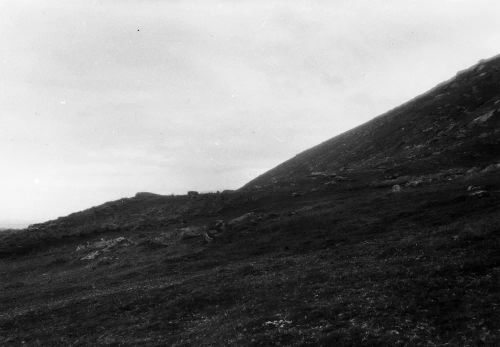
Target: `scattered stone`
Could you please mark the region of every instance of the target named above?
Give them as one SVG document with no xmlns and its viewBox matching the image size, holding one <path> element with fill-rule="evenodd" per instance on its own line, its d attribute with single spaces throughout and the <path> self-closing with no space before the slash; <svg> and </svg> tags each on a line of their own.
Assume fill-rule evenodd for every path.
<svg viewBox="0 0 500 347">
<path fill-rule="evenodd" d="M 204 239 L 207 243 L 209 243 L 213 241 L 213 238 L 210 236 L 209 236 L 207 232 L 204 232 L 202 235 Z"/>
<path fill-rule="evenodd" d="M 326 178 L 333 178 L 337 176 L 337 174 L 335 173 L 325 172 L 315 171 L 317 172 L 312 172 L 306 177 L 314 179 L 321 178 L 325 179 Z"/>
<path fill-rule="evenodd" d="M 92 248 L 98 248 L 108 250 L 123 242 L 127 241 L 128 240 L 124 237 L 119 237 L 115 239 L 104 240 L 106 239 L 101 239 L 101 240 L 94 243 L 91 247 Z"/>
<path fill-rule="evenodd" d="M 480 186 L 476 186 L 472 185 L 467 187 L 467 192 L 469 192 L 469 196 L 481 198 L 489 195 L 489 192 L 484 188 Z"/>
<path fill-rule="evenodd" d="M 406 186 L 409 187 L 416 187 L 422 185 L 424 183 L 423 179 L 419 178 L 418 179 L 412 180 L 406 183 Z"/>
<path fill-rule="evenodd" d="M 77 252 L 82 250 L 86 249 L 86 245 L 78 245 L 76 249 Z"/>
<path fill-rule="evenodd" d="M 494 114 L 495 110 L 490 110 L 492 111 L 487 112 L 484 114 L 476 118 L 471 122 L 474 124 L 482 124 L 489 120 Z"/>
<path fill-rule="evenodd" d="M 192 227 L 187 227 L 178 229 L 180 239 L 185 240 L 185 239 L 189 239 L 199 237 L 206 233 L 207 232 L 206 227 L 200 226 L 190 226 Z"/>
<path fill-rule="evenodd" d="M 391 191 L 393 193 L 398 193 L 402 192 L 402 189 L 400 185 L 396 184 L 397 185 L 393 185 Z"/>
<path fill-rule="evenodd" d="M 470 192 L 470 196 L 475 197 L 476 197 L 480 198 L 485 197 L 489 195 L 489 192 L 485 190 L 478 190 L 471 193 Z"/>
<path fill-rule="evenodd" d="M 481 190 L 481 187 L 477 186 L 470 185 L 472 186 L 468 186 L 467 191 L 469 192 L 474 191 Z"/>
<path fill-rule="evenodd" d="M 85 256 L 80 259 L 82 260 L 92 260 L 96 258 L 100 253 L 100 251 L 94 251 Z"/>
<path fill-rule="evenodd" d="M 80 251 L 88 249 L 91 250 L 99 250 L 103 252 L 106 252 L 118 245 L 120 244 L 125 245 L 127 245 L 131 243 L 129 240 L 124 237 L 120 236 L 120 237 L 114 239 L 110 239 L 108 240 L 102 239 L 93 243 L 87 242 L 87 244 L 85 245 L 78 245 L 76 249 L 76 251 Z"/>
<path fill-rule="evenodd" d="M 500 169 L 500 163 L 495 163 L 497 164 L 492 164 L 488 166 L 481 171 L 483 173 L 487 173 L 495 171 Z"/>
</svg>

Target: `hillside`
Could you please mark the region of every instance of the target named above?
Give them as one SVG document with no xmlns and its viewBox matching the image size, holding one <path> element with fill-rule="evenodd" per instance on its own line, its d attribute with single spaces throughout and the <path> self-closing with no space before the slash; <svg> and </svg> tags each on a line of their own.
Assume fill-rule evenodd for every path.
<svg viewBox="0 0 500 347">
<path fill-rule="evenodd" d="M 500 56 L 482 61 L 469 69 L 458 73 L 455 77 L 424 94 L 360 126 L 301 153 L 245 185 L 245 189 L 269 187 L 274 186 L 288 187 L 307 183 L 312 173 L 321 173 L 345 176 L 354 173 L 377 177 L 405 175 L 426 175 L 453 168 L 484 167 L 492 162 L 500 162 L 498 147 L 500 143 Z"/>
<path fill-rule="evenodd" d="M 500 57 L 482 62 L 419 97 L 359 127 L 304 152 L 233 192 L 171 196 L 142 193 L 20 230 L 0 232 L 0 346 L 376 346 L 500 346 L 500 102 Z"/>
</svg>

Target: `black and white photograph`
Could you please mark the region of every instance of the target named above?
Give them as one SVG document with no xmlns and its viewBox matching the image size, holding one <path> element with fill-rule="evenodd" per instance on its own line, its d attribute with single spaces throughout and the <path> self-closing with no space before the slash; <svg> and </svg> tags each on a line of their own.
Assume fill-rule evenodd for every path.
<svg viewBox="0 0 500 347">
<path fill-rule="evenodd" d="M 451 347 L 500 346 L 500 2 L 491 0 L 0 0 L 0 346 L 162 346 L 187 347 L 258 346 L 365 347 L 408 346 Z"/>
</svg>

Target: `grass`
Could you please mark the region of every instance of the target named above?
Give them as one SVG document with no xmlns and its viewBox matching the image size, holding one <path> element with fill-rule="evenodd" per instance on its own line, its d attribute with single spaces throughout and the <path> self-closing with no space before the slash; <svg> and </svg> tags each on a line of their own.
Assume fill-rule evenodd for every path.
<svg viewBox="0 0 500 347">
<path fill-rule="evenodd" d="M 279 345 L 302 346 L 363 346 L 412 345 L 433 346 L 456 345 L 462 346 L 497 345 L 500 341 L 500 233 L 499 194 L 477 199 L 467 195 L 466 188 L 471 184 L 486 186 L 494 192 L 500 185 L 494 174 L 477 178 L 473 183 L 458 180 L 408 189 L 399 194 L 390 193 L 389 189 L 369 187 L 353 191 L 340 189 L 315 192 L 293 199 L 263 194 L 248 200 L 247 207 L 236 200 L 222 207 L 227 218 L 255 209 L 253 204 L 258 204 L 261 218 L 258 224 L 224 233 L 209 244 L 197 239 L 168 244 L 168 234 L 175 226 L 137 230 L 124 230 L 70 237 L 35 249 L 24 255 L 7 254 L 0 261 L 0 345 L 83 345 L 260 346 Z M 102 238 L 109 239 L 124 236 L 131 242 L 124 246 L 116 246 L 106 255 L 107 260 L 82 261 L 76 246 Z M 199 220 L 208 223 L 221 215 L 215 214 Z"/>
<path fill-rule="evenodd" d="M 0 236 L 0 345 L 61 346 L 105 345 L 112 346 L 485 346 L 500 346 L 500 174 L 485 168 L 499 162 L 498 105 L 500 62 L 498 57 L 468 71 L 378 118 L 302 153 L 249 183 L 241 191 L 183 196 L 163 196 L 146 193 L 108 203 L 21 231 L 1 231 Z M 253 211 L 259 219 L 217 235 L 209 244 L 201 238 L 179 240 L 175 229 L 185 226 L 214 225 L 219 218 L 227 221 Z M 469 195 L 468 186 L 480 186 L 489 193 L 481 197 Z M 492 110 L 495 115 L 484 124 L 476 124 L 475 119 Z M 311 170 L 328 172 L 331 176 L 310 178 Z M 391 185 L 402 184 L 402 192 L 391 193 Z M 99 244 L 114 245 L 102 249 Z"/>
</svg>

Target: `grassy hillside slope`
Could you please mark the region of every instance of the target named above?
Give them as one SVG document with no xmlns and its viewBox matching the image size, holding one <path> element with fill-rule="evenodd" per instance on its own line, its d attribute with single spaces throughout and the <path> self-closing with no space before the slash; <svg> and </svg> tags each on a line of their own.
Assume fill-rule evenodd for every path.
<svg viewBox="0 0 500 347">
<path fill-rule="evenodd" d="M 362 125 L 303 152 L 250 182 L 244 188 L 250 189 L 258 187 L 302 185 L 310 173 L 319 172 L 346 174 L 353 172 L 361 172 L 381 176 L 389 174 L 427 174 L 441 170 L 464 166 L 470 167 L 487 165 L 492 161 L 500 162 L 500 154 L 498 150 L 500 143 L 500 57 L 495 57 L 457 74 L 457 76 L 426 93 Z"/>
<path fill-rule="evenodd" d="M 462 178 L 433 185 L 409 188 L 400 193 L 392 193 L 386 188 L 373 187 L 355 191 L 343 190 L 309 193 L 276 206 L 272 196 L 262 196 L 259 204 L 264 211 L 257 223 L 223 233 L 208 244 L 201 239 L 177 240 L 168 236 L 175 231 L 169 227 L 144 231 L 118 230 L 88 237 L 75 237 L 24 255 L 4 257 L 0 260 L 0 344 L 57 345 L 169 345 L 176 346 L 209 345 L 266 346 L 270 345 L 319 346 L 380 345 L 494 345 L 500 343 L 500 192 L 500 180 L 497 172 L 466 179 Z M 483 186 L 491 193 L 479 198 L 466 190 L 471 185 Z M 98 242 L 125 239 L 103 250 Z M 96 250 L 102 250 L 95 258 L 88 257 Z"/>
<path fill-rule="evenodd" d="M 61 346 L 275 346 L 500 346 L 500 149 L 498 144 L 500 109 L 500 58 L 482 63 L 420 97 L 368 123 L 305 152 L 260 177 L 239 191 L 191 196 L 165 196 L 143 193 L 20 230 L 0 233 L 0 345 Z M 217 230 L 218 220 L 225 220 L 229 227 Z M 186 234 L 186 229 L 204 231 Z"/>
</svg>

